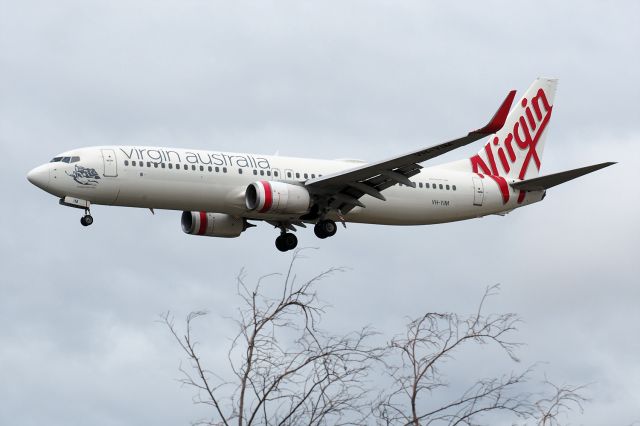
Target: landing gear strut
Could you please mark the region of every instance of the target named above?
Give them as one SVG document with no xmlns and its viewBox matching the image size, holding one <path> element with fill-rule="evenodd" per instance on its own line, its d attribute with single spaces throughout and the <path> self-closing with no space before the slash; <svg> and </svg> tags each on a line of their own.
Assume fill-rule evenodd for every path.
<svg viewBox="0 0 640 426">
<path fill-rule="evenodd" d="M 317 237 L 323 239 L 335 235 L 337 231 L 337 227 L 336 223 L 332 220 L 324 219 L 326 220 L 321 220 L 316 223 L 314 227 L 314 232 Z"/>
<path fill-rule="evenodd" d="M 80 222 L 82 225 L 83 226 L 90 226 L 93 222 L 93 218 L 90 214 L 90 212 L 87 208 L 87 210 L 85 210 L 85 215 L 81 218 Z"/>
<path fill-rule="evenodd" d="M 275 243 L 276 247 L 279 251 L 284 252 L 294 249 L 297 246 L 298 242 L 297 238 L 294 234 L 285 232 L 283 231 L 280 236 L 277 237 Z"/>
</svg>

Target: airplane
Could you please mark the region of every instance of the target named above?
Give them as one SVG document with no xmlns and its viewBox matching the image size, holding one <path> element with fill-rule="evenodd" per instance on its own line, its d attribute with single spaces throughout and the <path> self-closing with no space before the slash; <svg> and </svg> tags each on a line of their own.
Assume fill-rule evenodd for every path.
<svg viewBox="0 0 640 426">
<path fill-rule="evenodd" d="M 543 200 L 549 188 L 614 164 L 607 162 L 539 177 L 547 128 L 553 109 L 557 79 L 537 78 L 512 110 L 515 90 L 510 91 L 489 123 L 459 138 L 374 163 L 352 160 L 326 160 L 172 148 L 128 146 L 101 146 L 75 149 L 57 155 L 50 161 L 31 170 L 26 177 L 32 184 L 59 198 L 59 204 L 85 210 L 80 223 L 87 227 L 94 222 L 89 210 L 92 204 L 158 209 L 182 211 L 181 226 L 186 234 L 216 237 L 237 237 L 254 225 L 251 221 L 264 221 L 281 230 L 274 243 L 282 253 L 295 248 L 299 240 L 292 231 L 313 223 L 315 235 L 322 239 L 336 235 L 338 221 L 346 227 L 346 222 L 391 225 L 427 225 L 464 220 L 494 214 L 503 215 L 513 210 Z M 420 164 L 486 137 L 490 137 L 479 152 L 471 157 L 425 168 Z"/>
</svg>

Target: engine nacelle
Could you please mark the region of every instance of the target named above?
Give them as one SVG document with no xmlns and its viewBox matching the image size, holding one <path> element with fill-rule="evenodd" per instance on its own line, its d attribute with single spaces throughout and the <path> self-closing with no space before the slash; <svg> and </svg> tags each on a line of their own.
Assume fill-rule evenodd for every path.
<svg viewBox="0 0 640 426">
<path fill-rule="evenodd" d="M 247 188 L 245 194 L 245 201 L 247 209 L 261 213 L 303 214 L 308 212 L 311 204 L 311 198 L 307 189 L 301 186 L 281 182 L 267 181 L 258 181 L 250 184 Z"/>
<path fill-rule="evenodd" d="M 181 219 L 181 225 L 184 232 L 191 235 L 199 235 L 215 237 L 232 238 L 237 237 L 248 227 L 245 219 L 236 217 L 226 214 L 220 213 L 198 212 L 193 212 L 183 211 Z"/>
</svg>

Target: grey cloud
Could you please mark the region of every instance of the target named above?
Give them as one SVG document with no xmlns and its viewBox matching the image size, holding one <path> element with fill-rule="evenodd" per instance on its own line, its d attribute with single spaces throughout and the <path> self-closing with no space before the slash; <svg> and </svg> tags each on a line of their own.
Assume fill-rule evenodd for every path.
<svg viewBox="0 0 640 426">
<path fill-rule="evenodd" d="M 196 308 L 211 311 L 203 330 L 212 366 L 225 362 L 222 349 L 234 330 L 226 319 L 237 306 L 234 278 L 244 265 L 251 277 L 286 269 L 289 259 L 273 249 L 274 230 L 263 224 L 234 241 L 189 237 L 180 232 L 178 213 L 95 207 L 96 224 L 89 229 L 79 227 L 77 210 L 66 209 L 26 181 L 25 172 L 59 152 L 78 146 L 122 143 L 206 148 L 327 158 L 348 157 L 374 160 L 452 137 L 484 123 L 509 88 L 523 90 L 538 74 L 561 78 L 543 161 L 543 173 L 609 160 L 620 161 L 618 165 L 551 190 L 544 202 L 506 215 L 459 223 L 415 228 L 351 225 L 332 239 L 319 241 L 307 230 L 301 232 L 301 246 L 320 246 L 298 265 L 298 273 L 306 277 L 338 264 L 350 270 L 322 283 L 321 297 L 333 305 L 323 324 L 329 329 L 344 330 L 344 324 L 370 324 L 390 335 L 399 332 L 406 318 L 430 310 L 470 312 L 486 285 L 502 283 L 502 293 L 491 301 L 491 310 L 519 312 L 525 320 L 518 338 L 528 344 L 520 352 L 524 364 L 542 359 L 552 379 L 577 383 L 594 382 L 585 414 L 569 417 L 574 424 L 630 423 L 636 419 L 640 374 L 636 363 L 638 326 L 637 250 L 640 208 L 635 183 L 640 165 L 638 109 L 637 3 L 624 1 L 614 7 L 596 2 L 545 2 L 527 5 L 504 2 L 452 5 L 386 2 L 166 2 L 0 2 L 0 140 L 4 161 L 0 173 L 3 183 L 0 306 L 0 422 L 16 424 L 176 424 L 199 418 L 205 413 L 191 404 L 191 393 L 177 384 L 180 353 L 156 319 L 169 309 L 179 317 Z M 481 372 L 501 367 L 484 352 L 461 354 L 460 372 Z M 476 145 L 448 155 L 445 160 L 469 155 L 480 147 Z M 476 371 L 463 361 L 475 358 L 486 362 Z"/>
</svg>

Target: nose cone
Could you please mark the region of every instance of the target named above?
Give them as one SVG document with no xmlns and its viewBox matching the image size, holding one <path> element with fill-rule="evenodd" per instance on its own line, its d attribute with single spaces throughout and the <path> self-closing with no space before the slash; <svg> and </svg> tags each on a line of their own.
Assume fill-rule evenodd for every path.
<svg viewBox="0 0 640 426">
<path fill-rule="evenodd" d="M 48 163 L 43 165 L 39 166 L 30 171 L 27 175 L 27 179 L 33 184 L 41 189 L 46 190 L 49 185 L 50 178 L 49 167 Z"/>
</svg>

